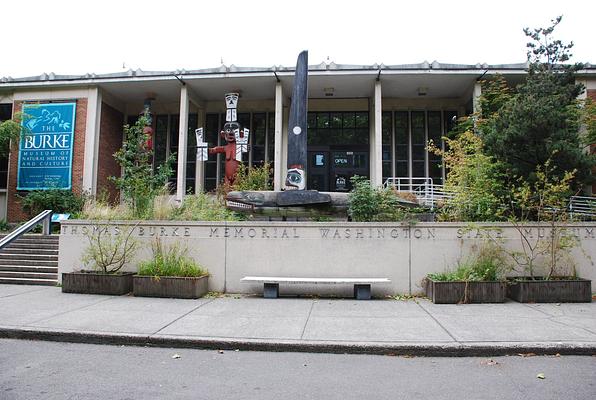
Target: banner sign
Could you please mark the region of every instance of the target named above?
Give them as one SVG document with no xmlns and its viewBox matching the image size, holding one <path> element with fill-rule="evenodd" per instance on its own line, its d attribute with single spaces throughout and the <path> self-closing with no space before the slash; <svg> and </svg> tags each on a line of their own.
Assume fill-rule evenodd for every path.
<svg viewBox="0 0 596 400">
<path fill-rule="evenodd" d="M 47 104 L 24 104 L 22 109 L 23 117 L 22 123 L 23 129 L 20 140 L 18 166 L 17 190 L 67 189 L 71 189 L 72 165 L 72 158 L 75 122 L 76 103 L 49 103 Z"/>
</svg>

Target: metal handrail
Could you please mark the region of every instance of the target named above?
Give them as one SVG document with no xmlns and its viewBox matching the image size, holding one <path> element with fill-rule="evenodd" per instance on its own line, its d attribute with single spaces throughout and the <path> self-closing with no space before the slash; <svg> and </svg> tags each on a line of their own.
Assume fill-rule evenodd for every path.
<svg viewBox="0 0 596 400">
<path fill-rule="evenodd" d="M 31 230 L 40 223 L 42 223 L 42 233 L 45 235 L 50 235 L 51 231 L 51 224 L 52 210 L 45 210 L 24 224 L 20 226 L 8 235 L 0 240 L 0 249 L 1 249 Z"/>
<path fill-rule="evenodd" d="M 434 183 L 432 178 L 422 177 L 388 177 L 384 183 L 384 188 L 392 187 L 399 191 L 403 191 L 413 193 L 417 198 L 420 203 L 431 208 L 433 211 L 438 201 L 447 201 L 453 197 L 454 193 L 446 189 L 444 185 Z"/>
<path fill-rule="evenodd" d="M 569 214 L 572 219 L 576 216 L 587 218 L 596 218 L 596 197 L 590 196 L 571 196 L 568 207 Z"/>
</svg>

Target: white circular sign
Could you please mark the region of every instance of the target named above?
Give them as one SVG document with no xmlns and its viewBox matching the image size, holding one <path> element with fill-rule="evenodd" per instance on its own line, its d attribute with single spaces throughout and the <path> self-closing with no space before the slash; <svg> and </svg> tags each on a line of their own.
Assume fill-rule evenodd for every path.
<svg viewBox="0 0 596 400">
<path fill-rule="evenodd" d="M 302 134 L 301 133 L 302 131 L 300 127 L 299 126 L 295 126 L 293 129 L 293 133 L 296 135 Z"/>
</svg>

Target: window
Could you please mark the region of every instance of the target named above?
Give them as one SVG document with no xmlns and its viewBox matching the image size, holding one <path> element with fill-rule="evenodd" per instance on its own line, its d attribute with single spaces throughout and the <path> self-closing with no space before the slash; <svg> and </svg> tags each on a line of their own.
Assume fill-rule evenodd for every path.
<svg viewBox="0 0 596 400">
<path fill-rule="evenodd" d="M 163 163 L 168 155 L 174 153 L 178 153 L 179 135 L 179 114 L 172 114 L 170 115 L 157 115 L 155 118 L 154 149 L 154 168 Z M 187 148 L 186 181 L 186 191 L 194 192 L 195 184 L 196 140 L 194 131 L 197 127 L 198 115 L 196 114 L 189 114 L 188 125 Z M 172 166 L 173 174 L 169 181 L 174 191 L 177 184 L 177 176 L 178 156 Z"/>
<path fill-rule="evenodd" d="M 369 117 L 368 112 L 309 112 L 307 120 L 308 136 L 308 145 L 313 146 L 354 145 L 366 145 L 369 141 Z"/>
<path fill-rule="evenodd" d="M 442 138 L 454 127 L 457 116 L 457 111 L 421 111 L 407 111 L 383 112 L 383 127 L 382 131 L 383 151 L 383 180 L 391 176 L 420 178 L 431 177 L 434 183 L 442 184 L 444 175 L 442 158 L 425 150 L 429 140 L 432 140 L 435 145 L 441 149 L 444 145 Z M 391 173 L 390 163 L 392 155 L 386 148 L 390 141 L 391 134 L 393 134 L 394 146 L 395 168 L 394 174 Z"/>
<path fill-rule="evenodd" d="M 383 182 L 388 178 L 393 176 L 392 169 L 392 143 L 393 129 L 392 112 L 383 112 L 382 115 L 382 168 Z"/>
<path fill-rule="evenodd" d="M 427 113 L 428 117 L 428 140 L 433 142 L 435 146 L 441 148 L 442 136 L 442 130 L 441 111 L 430 111 Z M 433 183 L 440 184 L 443 182 L 442 176 L 442 158 L 438 155 L 430 152 L 428 153 L 429 165 L 429 177 L 433 179 Z"/>
</svg>

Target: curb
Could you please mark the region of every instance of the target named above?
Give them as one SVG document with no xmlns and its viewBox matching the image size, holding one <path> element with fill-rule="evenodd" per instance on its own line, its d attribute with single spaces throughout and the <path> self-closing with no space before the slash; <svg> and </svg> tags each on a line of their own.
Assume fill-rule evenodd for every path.
<svg viewBox="0 0 596 400">
<path fill-rule="evenodd" d="M 92 333 L 86 332 L 5 328 L 0 328 L 0 338 L 75 343 L 178 348 L 281 352 L 303 352 L 316 353 L 384 355 L 434 357 L 479 357 L 515 355 L 532 353 L 536 355 L 575 355 L 592 356 L 596 355 L 596 342 L 555 342 L 533 343 L 520 342 L 462 343 L 457 342 L 441 343 L 395 343 L 345 342 L 245 339 L 186 337 L 181 337 L 153 335 Z"/>
</svg>

